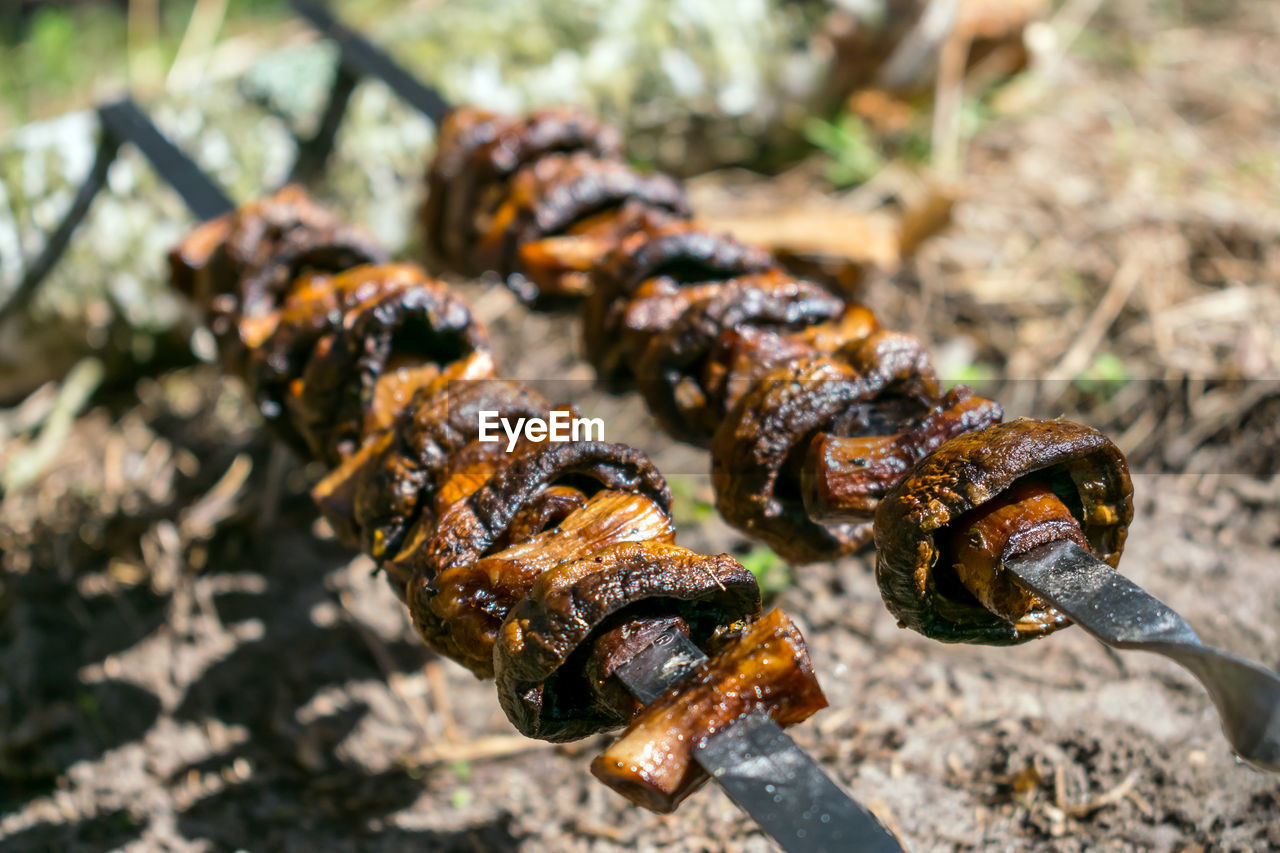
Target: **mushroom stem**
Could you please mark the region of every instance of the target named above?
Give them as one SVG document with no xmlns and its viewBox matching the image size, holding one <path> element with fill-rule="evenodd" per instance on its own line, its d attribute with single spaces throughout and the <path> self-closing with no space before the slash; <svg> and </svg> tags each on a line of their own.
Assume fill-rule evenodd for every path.
<svg viewBox="0 0 1280 853">
<path fill-rule="evenodd" d="M 1003 568 L 1004 561 L 1051 542 L 1069 540 L 1088 548 L 1081 526 L 1068 508 L 1046 484 L 1039 482 L 1023 482 L 958 519 L 949 538 L 949 553 L 960 581 L 985 607 L 1003 618 L 1016 622 L 1034 613 L 1048 611 L 1047 605 L 1019 583 L 1017 578 Z"/>
<path fill-rule="evenodd" d="M 821 522 L 840 522 L 872 518 L 881 499 L 921 459 L 955 436 L 998 422 L 1002 415 L 1002 407 L 990 400 L 969 394 L 968 389 L 955 388 L 945 397 L 941 407 L 907 429 L 892 435 L 846 437 L 822 432 L 813 438 L 802 462 L 801 487 L 805 510 L 811 519 Z"/>
<path fill-rule="evenodd" d="M 617 740 L 591 763 L 591 772 L 604 783 L 637 804 L 660 813 L 668 813 L 702 783 L 706 774 L 695 758 L 697 748 L 716 733 L 760 707 L 780 726 L 798 724 L 828 704 L 818 684 L 799 628 L 783 613 L 776 609 L 750 625 L 743 634 L 712 650 L 710 658 L 684 681 L 641 709 Z"/>
</svg>

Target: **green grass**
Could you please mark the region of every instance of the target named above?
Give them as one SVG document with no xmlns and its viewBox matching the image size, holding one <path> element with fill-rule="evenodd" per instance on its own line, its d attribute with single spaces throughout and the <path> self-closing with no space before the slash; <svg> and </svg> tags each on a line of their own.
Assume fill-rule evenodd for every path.
<svg viewBox="0 0 1280 853">
<path fill-rule="evenodd" d="M 865 182 L 880 170 L 885 162 L 872 135 L 860 118 L 848 113 L 843 113 L 832 121 L 814 118 L 804 124 L 804 135 L 809 142 L 827 155 L 828 161 L 825 172 L 828 180 L 837 187 L 851 186 Z"/>
<path fill-rule="evenodd" d="M 925 113 L 917 113 L 907 127 L 887 133 L 877 133 L 861 118 L 849 112 L 842 112 L 832 119 L 809 118 L 803 126 L 804 139 L 826 156 L 825 177 L 834 187 L 843 188 L 862 184 L 874 176 L 889 162 L 895 160 L 917 166 L 927 164 L 932 153 Z M 970 136 L 984 122 L 989 111 L 978 101 L 966 101 L 964 116 L 966 136 Z"/>
<path fill-rule="evenodd" d="M 716 507 L 698 495 L 698 481 L 690 477 L 674 476 L 667 479 L 673 496 L 672 516 L 678 526 L 701 524 L 716 516 Z"/>
<path fill-rule="evenodd" d="M 21 18 L 14 7 L 0 9 L 0 127 L 9 127 L 86 106 L 103 97 L 131 86 L 142 95 L 162 86 L 190 22 L 195 0 L 157 0 L 158 19 L 154 37 L 129 45 L 129 16 L 114 4 L 83 3 L 70 6 L 51 4 Z M 266 38 L 287 19 L 287 6 L 284 0 L 228 0 L 225 17 L 218 31 L 218 39 L 251 33 Z M 139 33 L 152 30 L 150 25 L 138 29 Z"/>
<path fill-rule="evenodd" d="M 1108 398 L 1130 381 L 1132 377 L 1122 361 L 1114 353 L 1103 352 L 1096 355 L 1090 365 L 1075 378 L 1074 383 L 1079 392 L 1101 398 Z"/>
<path fill-rule="evenodd" d="M 791 569 L 783 559 L 770 548 L 763 546 L 754 546 L 740 558 L 741 564 L 754 575 L 765 598 L 776 596 L 794 584 Z"/>
</svg>

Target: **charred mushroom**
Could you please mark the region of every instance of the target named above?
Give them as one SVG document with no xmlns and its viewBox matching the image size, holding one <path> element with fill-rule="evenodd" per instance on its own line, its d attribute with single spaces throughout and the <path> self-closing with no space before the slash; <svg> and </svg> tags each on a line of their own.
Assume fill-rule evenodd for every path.
<svg viewBox="0 0 1280 853">
<path fill-rule="evenodd" d="M 709 557 L 672 545 L 652 541 L 614 545 L 575 562 L 564 562 L 539 576 L 527 596 L 509 612 L 494 649 L 494 662 L 500 701 L 513 723 L 526 735 L 552 741 L 577 739 L 587 733 L 624 725 L 637 709 L 633 699 L 620 707 L 600 703 L 574 655 L 588 646 L 594 634 L 610 625 L 653 617 L 680 617 L 695 644 L 705 644 L 716 630 L 759 615 L 760 595 L 754 576 L 728 555 Z"/>
<path fill-rule="evenodd" d="M 884 600 L 901 624 L 940 641 L 1010 644 L 1050 634 L 1068 621 L 1024 589 L 999 566 L 999 561 L 1055 539 L 1072 538 L 1114 567 L 1119 561 L 1133 512 L 1131 483 L 1126 462 L 1114 444 L 1098 431 L 1069 421 L 1020 419 L 956 437 L 919 463 L 881 502 L 875 517 L 876 575 Z"/>
</svg>

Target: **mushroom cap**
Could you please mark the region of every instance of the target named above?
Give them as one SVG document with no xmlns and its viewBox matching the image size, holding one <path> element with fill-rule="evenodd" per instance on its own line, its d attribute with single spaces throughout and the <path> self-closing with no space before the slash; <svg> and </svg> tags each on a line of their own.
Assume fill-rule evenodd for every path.
<svg viewBox="0 0 1280 853">
<path fill-rule="evenodd" d="M 654 416 L 666 431 L 677 439 L 705 447 L 726 415 L 723 401 L 702 387 L 698 371 L 726 331 L 742 325 L 792 331 L 838 318 L 844 308 L 844 302 L 816 284 L 797 280 L 775 271 L 723 282 L 715 293 L 688 307 L 667 330 L 651 339 L 636 369 L 639 386 Z M 681 387 L 692 383 L 694 393 L 682 393 Z"/>
<path fill-rule="evenodd" d="M 195 298 L 206 305 L 210 313 L 210 327 L 217 338 L 227 367 L 243 374 L 246 344 L 239 340 L 239 324 L 246 319 L 257 318 L 277 310 L 296 278 L 305 271 L 336 272 L 363 264 L 386 262 L 388 256 L 368 231 L 343 223 L 331 212 L 317 204 L 302 188 L 291 184 L 266 197 L 242 206 L 232 213 L 226 235 L 196 277 Z"/>
<path fill-rule="evenodd" d="M 341 276 L 376 278 L 382 282 L 361 301 L 348 309 L 330 333 L 317 340 L 300 371 L 300 389 L 287 400 L 294 427 L 303 435 L 315 456 L 335 464 L 353 452 L 364 436 L 369 415 L 384 424 L 394 418 L 395 412 L 375 412 L 375 386 L 396 360 L 436 366 L 441 374 L 450 365 L 488 347 L 486 332 L 472 317 L 465 303 L 444 285 L 426 275 L 420 267 L 405 264 L 358 267 Z"/>
<path fill-rule="evenodd" d="M 453 594 L 438 582 L 449 569 L 474 565 L 497 547 L 517 518 L 549 486 L 565 484 L 641 495 L 653 503 L 663 518 L 669 518 L 671 503 L 670 489 L 646 455 L 632 448 L 610 442 L 582 442 L 541 444 L 503 464 L 487 481 L 468 497 L 455 503 L 438 519 L 422 514 L 406 536 L 399 553 L 385 565 L 390 575 L 410 578 L 405 595 L 416 628 L 429 644 L 478 672 L 485 673 L 493 663 L 488 649 L 465 648 L 454 643 L 453 628 L 435 599 Z"/>
<path fill-rule="evenodd" d="M 742 243 L 728 235 L 710 231 L 694 222 L 666 222 L 650 226 L 626 236 L 598 265 L 592 276 L 592 288 L 583 309 L 583 331 L 586 355 L 604 378 L 617 381 L 631 369 L 624 363 L 620 343 L 627 303 L 644 282 L 656 278 L 668 278 L 675 286 L 701 284 L 764 272 L 776 268 L 776 260 L 765 250 Z"/>
<path fill-rule="evenodd" d="M 823 432 L 851 435 L 876 434 L 884 429 L 885 410 L 891 420 L 900 418 L 905 404 L 924 411 L 933 403 L 934 381 L 921 344 L 908 336 L 880 331 L 851 345 L 848 361 L 827 357 L 798 359 L 764 373 L 749 392 L 744 394 L 719 427 L 712 442 L 712 472 L 718 508 L 728 523 L 763 540 L 785 558 L 799 563 L 832 559 L 855 552 L 871 540 L 871 522 L 860 520 L 825 523 L 809 518 L 799 484 L 800 461 L 816 435 Z"/>
<path fill-rule="evenodd" d="M 675 539 L 671 517 L 646 496 L 614 490 L 601 491 L 587 498 L 573 487 L 555 486 L 540 492 L 492 548 L 476 561 L 447 566 L 428 583 L 407 585 L 415 627 L 436 649 L 482 676 L 493 677 L 493 648 L 510 609 L 527 596 L 539 577 L 555 567 L 591 557 L 623 542 L 668 543 Z M 550 525 L 531 536 L 524 519 L 558 502 L 549 516 Z M 445 513 L 440 526 L 448 526 L 452 515 Z"/>
<path fill-rule="evenodd" d="M 625 712 L 597 702 L 580 665 L 570 662 L 578 648 L 590 649 L 589 639 L 603 625 L 626 610 L 646 615 L 681 616 L 689 626 L 692 641 L 705 644 L 717 628 L 759 615 L 760 593 L 754 576 L 729 555 L 707 556 L 661 542 L 619 543 L 585 559 L 559 565 L 538 577 L 527 597 L 511 608 L 494 647 L 494 666 L 500 702 L 513 724 L 527 736 L 554 741 L 573 740 L 626 723 Z"/>
<path fill-rule="evenodd" d="M 473 153 L 496 138 L 500 133 L 516 125 L 519 119 L 486 110 L 465 106 L 450 109 L 437 130 L 435 151 L 426 174 L 427 195 L 421 207 L 419 215 L 424 237 L 424 247 L 431 262 L 460 271 L 466 260 L 457 254 L 458 228 L 470 227 L 470 223 L 451 222 L 449 214 L 454 205 L 452 187 L 462 176 Z"/>
<path fill-rule="evenodd" d="M 688 218 L 689 210 L 683 187 L 669 175 L 640 173 L 622 161 L 598 158 L 586 150 L 569 154 L 550 154 L 525 166 L 510 179 L 507 195 L 486 224 L 475 245 L 473 255 L 477 267 L 493 270 L 505 278 L 521 273 L 518 249 L 524 244 L 563 232 L 580 220 L 632 200 L 677 218 Z"/>
<path fill-rule="evenodd" d="M 427 174 L 429 192 L 420 214 L 431 258 L 461 273 L 478 273 L 470 253 L 483 217 L 491 215 L 494 202 L 510 176 L 524 166 L 549 154 L 584 150 L 599 158 L 617 158 L 621 150 L 621 134 L 586 111 L 568 106 L 543 109 L 520 119 L 465 107 L 452 110 L 441 126 L 436 155 Z"/>
<path fill-rule="evenodd" d="M 882 499 L 875 516 L 876 576 L 885 603 L 902 625 L 941 641 L 999 645 L 1014 644 L 1045 635 L 1065 625 L 1065 620 L 1011 622 L 988 611 L 954 579 L 941 574 L 951 569 L 940 566 L 940 535 L 953 520 L 994 498 L 1031 474 L 1052 479 L 1054 485 L 1074 492 L 1063 499 L 1080 524 L 1092 553 L 1114 567 L 1118 564 L 1133 513 L 1132 490 L 1127 463 L 1118 448 L 1104 434 L 1081 424 L 1060 420 L 1017 419 L 953 438 L 924 459 Z"/>
<path fill-rule="evenodd" d="M 382 435 L 365 443 L 358 452 L 322 480 L 312 493 L 323 514 L 344 540 L 356 544 L 377 561 L 397 553 L 405 534 L 424 512 L 430 513 L 439 485 L 437 481 L 452 455 L 478 438 L 480 411 L 498 412 L 498 417 L 513 420 L 547 416 L 552 407 L 546 399 L 525 386 L 505 380 L 450 381 L 442 388 L 422 388 L 404 409 L 396 423 Z M 401 598 L 409 577 L 387 572 Z"/>
<path fill-rule="evenodd" d="M 488 347 L 484 330 L 471 316 L 465 304 L 414 264 L 366 264 L 337 274 L 315 273 L 300 278 L 275 316 L 273 329 L 252 349 L 245 368 L 258 408 L 269 424 L 294 446 L 309 452 L 305 424 L 292 423 L 299 416 L 287 408 L 291 395 L 299 398 L 293 402 L 320 408 L 310 416 L 325 423 L 333 419 L 332 409 L 345 382 L 355 391 L 344 404 L 355 409 L 344 414 L 359 427 L 365 396 L 393 355 L 463 355 Z M 291 384 L 309 374 L 322 373 L 315 389 L 302 382 L 300 393 L 291 394 Z M 329 341 L 321 349 L 320 365 L 310 366 L 321 341 L 336 334 L 342 341 Z M 390 348 L 400 329 L 417 334 L 398 334 L 398 353 Z M 365 343 L 357 337 L 363 334 L 370 336 Z M 348 375 L 355 369 L 359 380 Z"/>
</svg>

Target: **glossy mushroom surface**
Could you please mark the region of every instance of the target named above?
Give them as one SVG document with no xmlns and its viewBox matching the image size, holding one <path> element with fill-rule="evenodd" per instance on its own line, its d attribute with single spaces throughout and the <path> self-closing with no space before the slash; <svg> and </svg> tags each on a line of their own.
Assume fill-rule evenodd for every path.
<svg viewBox="0 0 1280 853">
<path fill-rule="evenodd" d="M 364 263 L 351 232 L 294 188 L 195 232 L 175 253 L 175 284 L 199 297 L 210 317 L 226 317 L 237 334 L 220 339 L 273 427 L 303 453 L 331 467 L 312 494 L 341 539 L 360 545 L 376 559 L 427 644 L 483 677 L 497 676 L 500 702 L 517 728 L 534 737 L 563 741 L 622 726 L 641 709 L 613 672 L 658 632 L 677 629 L 712 654 L 712 669 L 722 681 L 742 657 L 720 641 L 749 629 L 760 610 L 760 593 L 753 575 L 732 557 L 702 555 L 674 545 L 670 489 L 647 457 L 635 449 L 602 441 L 484 441 L 479 429 L 482 412 L 518 419 L 576 413 L 515 383 L 496 380 L 484 332 L 455 294 L 414 265 Z M 679 199 L 665 179 L 639 179 L 605 163 L 591 127 L 551 113 L 526 136 L 513 125 L 485 115 L 458 116 L 457 169 L 471 169 L 481 208 L 495 186 L 548 177 L 522 178 L 525 156 L 563 146 L 577 151 L 560 156 L 569 172 L 549 176 L 578 189 L 514 211 L 510 228 L 477 229 L 474 236 L 550 236 L 602 204 L 615 212 L 640 197 Z M 811 689 L 800 682 L 796 702 L 812 704 Z M 507 154 L 495 147 L 504 139 L 523 141 Z M 796 634 L 789 653 L 803 654 Z M 779 708 L 793 700 L 777 695 Z"/>
<path fill-rule="evenodd" d="M 1095 555 L 1113 566 L 1118 563 L 1133 513 L 1131 481 L 1123 455 L 1102 433 L 1069 421 L 1019 419 L 953 438 L 919 463 L 881 502 L 875 516 L 876 576 L 886 604 L 903 625 L 942 641 L 1011 644 L 1046 635 L 1066 624 L 1065 619 L 1030 598 L 1020 599 L 1030 610 L 1000 614 L 986 607 L 973 590 L 990 600 L 1017 601 L 1017 597 L 999 591 L 1002 579 L 970 576 L 967 584 L 956 574 L 954 541 L 982 519 L 972 514 L 1019 486 L 1036 483 L 1050 490 L 1077 522 L 1084 542 Z M 1034 513 L 1025 519 L 1033 525 L 1044 519 Z"/>
<path fill-rule="evenodd" d="M 622 544 L 599 550 L 575 562 L 564 561 L 539 576 L 526 597 L 512 608 L 493 653 L 500 700 L 509 717 L 524 734 L 553 741 L 580 738 L 583 724 L 595 730 L 624 724 L 636 709 L 634 701 L 616 709 L 599 703 L 580 666 L 570 665 L 575 654 L 611 620 L 629 619 L 658 614 L 664 617 L 679 616 L 696 644 L 705 644 L 719 627 L 731 626 L 760 615 L 759 589 L 750 573 L 729 555 L 705 556 L 674 545 L 651 541 Z"/>
<path fill-rule="evenodd" d="M 870 543 L 878 507 L 917 463 L 967 433 L 986 430 L 1003 420 L 1002 407 L 960 386 L 948 390 L 937 381 L 923 344 L 914 336 L 882 329 L 869 309 L 799 277 L 777 257 L 699 224 L 671 203 L 675 192 L 655 176 L 636 173 L 614 155 L 581 149 L 532 154 L 494 197 L 482 236 L 466 259 L 454 262 L 454 270 L 496 270 L 516 290 L 583 294 L 583 333 L 586 355 L 608 386 L 636 385 L 662 428 L 679 440 L 710 447 L 717 506 L 727 521 L 797 564 L 839 558 Z M 450 179 L 452 146 L 442 145 L 430 193 L 445 196 L 467 182 Z M 956 631 L 956 636 L 995 637 L 1000 631 L 990 627 Z M 505 120 L 504 128 L 533 128 L 534 118 Z M 522 257 L 524 274 L 513 269 L 512 257 Z"/>
<path fill-rule="evenodd" d="M 707 664 L 676 688 L 643 709 L 612 745 L 592 762 L 592 774 L 636 804 L 660 813 L 670 812 L 707 777 L 693 757 L 695 749 L 710 736 L 730 726 L 754 710 L 761 709 L 783 727 L 797 724 L 828 705 L 813 671 L 803 637 L 793 622 L 779 610 L 774 610 L 748 627 L 740 636 L 728 641 Z"/>
</svg>

